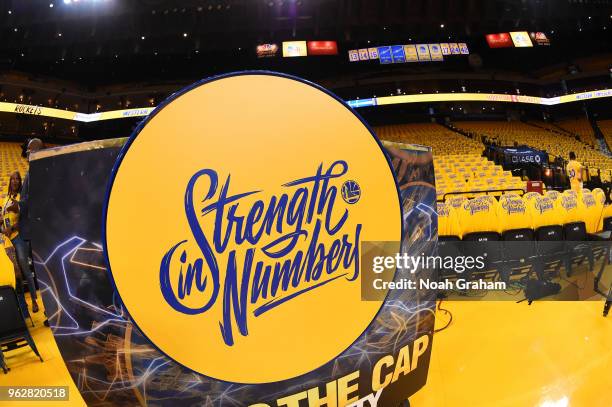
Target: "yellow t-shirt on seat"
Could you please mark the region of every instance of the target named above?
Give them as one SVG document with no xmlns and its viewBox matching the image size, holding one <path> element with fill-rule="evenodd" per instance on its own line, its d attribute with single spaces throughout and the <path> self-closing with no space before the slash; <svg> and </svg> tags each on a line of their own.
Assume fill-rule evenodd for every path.
<svg viewBox="0 0 612 407">
<path fill-rule="evenodd" d="M 599 221 L 598 230 L 603 230 L 604 228 L 604 219 L 612 217 L 612 205 L 605 205 L 602 210 L 602 214 Z"/>
<path fill-rule="evenodd" d="M 573 194 L 569 194 L 563 193 L 559 200 L 560 217 L 562 224 L 566 224 L 576 222 L 583 222 L 583 216 L 581 208 L 578 204 L 578 200 Z"/>
<path fill-rule="evenodd" d="M 541 196 L 529 201 L 529 209 L 531 212 L 532 228 L 535 230 L 541 227 L 545 226 L 562 225 L 562 220 L 560 217 L 560 211 L 555 200 L 547 196 Z"/>
<path fill-rule="evenodd" d="M 510 198 L 500 200 L 498 211 L 499 232 L 515 229 L 530 229 L 532 224 L 530 213 L 527 208 L 522 198 L 518 197 L 508 197 Z"/>
<path fill-rule="evenodd" d="M 478 198 L 464 202 L 459 211 L 459 221 L 462 237 L 469 233 L 480 232 L 498 232 L 497 215 L 497 205 L 493 205 L 488 199 L 483 199 Z"/>
<path fill-rule="evenodd" d="M 603 209 L 603 205 L 600 200 L 595 197 L 591 192 L 583 192 L 579 200 L 579 204 L 582 214 L 582 220 L 585 222 L 587 233 L 596 233 L 601 230 L 599 227 L 601 216 Z"/>
<path fill-rule="evenodd" d="M 556 201 L 561 195 L 561 193 L 555 190 L 550 190 L 546 192 L 546 196 L 550 198 L 554 201 Z"/>
<path fill-rule="evenodd" d="M 456 210 L 448 203 L 437 202 L 438 226 L 438 236 L 460 236 L 460 232 L 459 221 Z"/>
</svg>

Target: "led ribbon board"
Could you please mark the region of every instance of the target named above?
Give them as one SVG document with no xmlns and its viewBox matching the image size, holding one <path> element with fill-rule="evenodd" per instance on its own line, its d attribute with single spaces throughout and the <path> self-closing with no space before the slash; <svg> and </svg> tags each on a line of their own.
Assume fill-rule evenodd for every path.
<svg viewBox="0 0 612 407">
<path fill-rule="evenodd" d="M 403 95 L 352 100 L 346 101 L 351 107 L 356 108 L 371 106 L 392 104 L 411 103 L 463 101 L 470 102 L 500 102 L 538 104 L 550 106 L 587 100 L 612 97 L 612 88 L 594 91 L 589 91 L 549 98 L 523 95 L 515 95 L 488 93 L 448 93 Z M 138 117 L 146 117 L 156 108 L 152 107 L 109 111 L 89 114 L 32 105 L 0 102 L 0 112 L 34 115 L 83 122 L 94 122 L 108 120 Z"/>
</svg>

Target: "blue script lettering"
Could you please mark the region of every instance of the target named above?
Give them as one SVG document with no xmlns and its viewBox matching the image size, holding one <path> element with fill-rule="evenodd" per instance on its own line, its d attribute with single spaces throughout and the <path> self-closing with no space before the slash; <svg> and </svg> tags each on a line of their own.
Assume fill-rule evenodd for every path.
<svg viewBox="0 0 612 407">
<path fill-rule="evenodd" d="M 203 169 L 194 174 L 187 184 L 184 201 L 185 214 L 194 240 L 199 249 L 192 262 L 184 245 L 189 241 L 183 240 L 173 245 L 162 258 L 160 266 L 160 289 L 165 300 L 176 311 L 190 315 L 202 314 L 212 308 L 221 295 L 222 307 L 222 320 L 219 324 L 223 341 L 230 346 L 234 344 L 234 325 L 243 337 L 248 335 L 248 312 L 258 317 L 282 304 L 310 291 L 341 278 L 354 282 L 359 276 L 359 247 L 362 224 L 357 224 L 354 230 L 341 234 L 349 216 L 348 209 L 333 211 L 340 194 L 333 180 L 347 174 L 349 164 L 339 159 L 333 163 L 324 172 L 323 165 L 319 166 L 314 176 L 298 179 L 282 185 L 287 191 L 266 201 L 257 200 L 244 211 L 244 198 L 262 192 L 252 191 L 236 194 L 230 193 L 231 175 L 227 176 L 225 183 L 219 188 L 218 175 L 213 169 Z M 245 252 L 239 256 L 236 250 L 229 250 L 224 281 L 220 281 L 220 266 L 216 258 L 228 250 L 229 247 L 245 246 Z M 194 204 L 194 189 L 197 182 L 207 182 L 208 188 L 201 202 L 203 207 L 198 213 Z M 214 216 L 212 236 L 201 229 L 199 218 Z M 193 295 L 205 297 L 200 306 L 194 307 L 185 305 L 183 300 Z M 322 232 L 330 237 L 338 235 L 327 248 L 320 240 Z M 306 250 L 295 250 L 299 241 L 308 242 Z"/>
</svg>

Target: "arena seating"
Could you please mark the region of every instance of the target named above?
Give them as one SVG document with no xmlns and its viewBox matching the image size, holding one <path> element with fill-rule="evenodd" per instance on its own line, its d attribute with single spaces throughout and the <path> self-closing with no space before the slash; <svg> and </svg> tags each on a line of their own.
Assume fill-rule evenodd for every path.
<svg viewBox="0 0 612 407">
<path fill-rule="evenodd" d="M 525 183 L 519 177 L 515 177 L 508 171 L 504 171 L 502 167 L 481 156 L 485 146 L 480 142 L 455 132 L 437 124 L 430 123 L 428 124 L 410 124 L 386 126 L 375 129 L 380 139 L 388 142 L 431 146 L 434 158 L 434 166 L 438 199 L 442 199 L 447 193 L 461 193 L 467 197 L 473 197 L 485 194 L 482 192 L 471 192 L 507 189 L 525 189 Z M 501 191 L 493 194 L 501 195 Z"/>
<path fill-rule="evenodd" d="M 501 237 L 506 232 L 511 230 L 530 229 L 537 233 L 538 229 L 551 226 L 563 227 L 570 224 L 583 223 L 585 231 L 592 234 L 605 230 L 610 230 L 610 224 L 612 217 L 612 205 L 605 205 L 605 192 L 598 188 L 591 191 L 584 189 L 580 195 L 570 189 L 561 193 L 557 191 L 550 191 L 543 195 L 536 193 L 528 193 L 522 196 L 511 193 L 505 194 L 497 200 L 491 196 L 482 196 L 470 199 L 456 196 L 449 197 L 443 202 L 438 202 L 438 230 L 440 236 L 453 236 L 459 238 L 475 233 L 488 233 L 497 234 Z"/>
<path fill-rule="evenodd" d="M 378 127 L 375 130 L 379 139 L 389 141 L 410 144 L 414 144 L 428 146 L 432 147 L 433 156 L 443 156 L 453 154 L 475 154 L 480 155 L 485 147 L 480 142 L 466 137 L 448 129 L 438 124 L 430 123 L 420 123 L 418 124 L 411 124 L 393 125 Z"/>
<path fill-rule="evenodd" d="M 22 150 L 20 143 L 4 142 L 0 142 L 0 198 L 5 198 L 7 193 L 8 185 L 11 173 L 18 170 L 23 178 L 27 172 L 28 166 L 27 160 L 21 157 Z"/>
<path fill-rule="evenodd" d="M 575 118 L 573 119 L 567 119 L 559 121 L 556 123 L 560 128 L 565 130 L 579 137 L 581 141 L 587 144 L 596 148 L 597 144 L 592 126 L 586 118 Z"/>
<path fill-rule="evenodd" d="M 597 122 L 598 126 L 603 134 L 606 142 L 611 149 L 612 147 L 612 119 L 610 120 L 605 120 L 599 121 Z"/>
<path fill-rule="evenodd" d="M 484 136 L 503 145 L 512 145 L 516 143 L 547 151 L 551 160 L 556 156 L 568 159 L 568 152 L 574 151 L 579 161 L 588 169 L 591 176 L 596 175 L 600 172 L 602 181 L 612 181 L 612 158 L 607 156 L 586 143 L 561 133 L 520 122 L 486 121 L 476 122 L 457 122 L 453 124 L 458 128 L 474 135 Z"/>
</svg>

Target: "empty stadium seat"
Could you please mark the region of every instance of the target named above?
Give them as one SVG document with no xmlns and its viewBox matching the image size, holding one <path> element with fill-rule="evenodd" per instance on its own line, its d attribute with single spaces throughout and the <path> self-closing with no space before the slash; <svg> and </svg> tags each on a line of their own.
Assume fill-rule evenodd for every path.
<svg viewBox="0 0 612 407">
<path fill-rule="evenodd" d="M 423 124 L 409 124 L 385 126 L 376 128 L 377 135 L 382 140 L 384 145 L 399 148 L 412 144 L 431 146 L 434 158 L 434 167 L 438 200 L 443 200 L 449 194 L 465 193 L 463 195 L 470 198 L 484 194 L 480 191 L 500 190 L 514 188 L 525 189 L 525 183 L 519 177 L 515 177 L 500 166 L 482 156 L 484 146 L 481 142 L 450 130 L 443 126 L 431 123 Z"/>
</svg>

